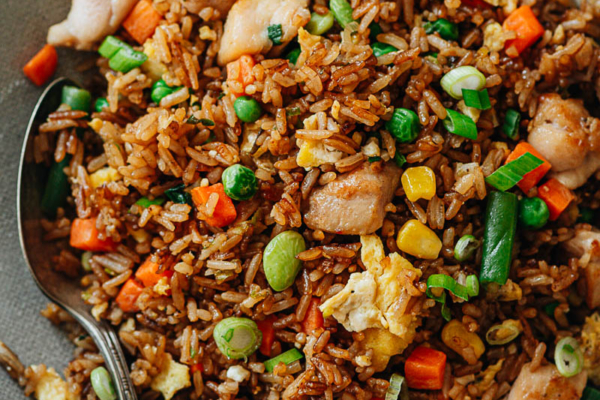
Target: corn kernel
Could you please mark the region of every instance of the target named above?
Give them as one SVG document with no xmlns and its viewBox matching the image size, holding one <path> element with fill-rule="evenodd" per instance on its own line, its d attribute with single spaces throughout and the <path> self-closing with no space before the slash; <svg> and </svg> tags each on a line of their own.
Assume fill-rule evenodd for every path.
<svg viewBox="0 0 600 400">
<path fill-rule="evenodd" d="M 111 167 L 105 167 L 95 172 L 89 176 L 90 181 L 92 188 L 96 188 L 106 183 L 120 179 L 120 175 L 117 170 Z"/>
<path fill-rule="evenodd" d="M 477 334 L 468 331 L 460 321 L 454 319 L 445 325 L 442 331 L 442 340 L 446 346 L 447 346 L 463 357 L 469 364 L 475 364 L 485 350 L 485 346 L 483 342 Z"/>
<path fill-rule="evenodd" d="M 404 252 L 423 259 L 437 259 L 442 247 L 442 243 L 436 233 L 426 226 L 417 220 L 410 220 L 403 225 L 398 234 L 397 241 L 398 248 Z"/>
<path fill-rule="evenodd" d="M 436 194 L 436 185 L 435 174 L 431 168 L 424 166 L 412 167 L 407 169 L 402 175 L 401 180 L 407 198 L 412 202 L 414 202 L 422 198 L 429 200 Z"/>
</svg>

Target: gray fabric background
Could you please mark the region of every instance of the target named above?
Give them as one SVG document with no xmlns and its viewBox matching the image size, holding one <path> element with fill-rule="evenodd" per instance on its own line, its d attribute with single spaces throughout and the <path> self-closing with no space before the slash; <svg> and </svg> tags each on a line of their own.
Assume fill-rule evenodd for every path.
<svg viewBox="0 0 600 400">
<path fill-rule="evenodd" d="M 26 365 L 40 363 L 55 367 L 61 374 L 71 356 L 73 348 L 64 334 L 38 313 L 48 301 L 34 284 L 24 263 L 18 241 L 16 211 L 16 196 L 17 174 L 21 144 L 30 114 L 43 89 L 33 85 L 22 73 L 22 67 L 44 44 L 48 27 L 66 17 L 71 0 L 0 0 L 0 160 L 2 168 L 0 175 L 0 261 L 0 339 L 15 351 Z M 55 76 L 67 76 L 80 81 L 85 81 L 73 71 L 86 55 L 65 49 L 59 49 L 59 67 Z M 10 379 L 4 371 L 0 369 L 0 400 L 11 400 L 26 399 L 20 387 Z"/>
</svg>

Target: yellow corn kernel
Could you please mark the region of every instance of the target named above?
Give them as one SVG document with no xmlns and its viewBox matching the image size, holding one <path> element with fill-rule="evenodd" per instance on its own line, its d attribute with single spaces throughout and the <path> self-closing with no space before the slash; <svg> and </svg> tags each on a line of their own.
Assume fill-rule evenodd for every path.
<svg viewBox="0 0 600 400">
<path fill-rule="evenodd" d="M 468 331 L 460 321 L 454 319 L 445 325 L 442 331 L 442 340 L 446 346 L 447 346 L 463 357 L 470 365 L 475 364 L 485 350 L 485 346 L 483 342 L 477 334 Z"/>
<path fill-rule="evenodd" d="M 442 243 L 441 241 L 434 231 L 417 220 L 410 220 L 403 225 L 398 234 L 397 239 L 397 244 L 399 249 L 404 252 L 423 259 L 437 259 L 442 247 Z"/>
<path fill-rule="evenodd" d="M 407 169 L 402 175 L 401 180 L 407 198 L 412 202 L 414 202 L 422 198 L 429 200 L 436 194 L 436 185 L 435 174 L 431 168 L 424 166 L 420 166 L 418 167 L 412 167 Z"/>
<path fill-rule="evenodd" d="M 90 181 L 92 188 L 96 188 L 106 183 L 120 179 L 120 175 L 117 170 L 111 167 L 105 167 L 95 172 L 89 176 Z"/>
</svg>

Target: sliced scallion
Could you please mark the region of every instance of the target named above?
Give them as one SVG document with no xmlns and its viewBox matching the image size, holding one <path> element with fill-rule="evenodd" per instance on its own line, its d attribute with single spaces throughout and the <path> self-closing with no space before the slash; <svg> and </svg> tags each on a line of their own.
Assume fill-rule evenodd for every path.
<svg viewBox="0 0 600 400">
<path fill-rule="evenodd" d="M 298 58 L 301 52 L 301 49 L 299 48 L 295 48 L 289 52 L 286 56 L 285 58 L 289 60 L 291 64 L 296 65 Z"/>
<path fill-rule="evenodd" d="M 518 136 L 519 132 L 519 127 L 521 118 L 521 114 L 517 111 L 513 109 L 507 109 L 504 122 L 502 126 L 502 130 L 505 135 L 511 139 L 516 140 Z"/>
<path fill-rule="evenodd" d="M 353 10 L 351 6 L 347 0 L 330 0 L 329 7 L 335 19 L 342 28 L 343 30 L 348 23 L 355 21 L 352 16 Z"/>
<path fill-rule="evenodd" d="M 590 386 L 586 386 L 584 390 L 582 395 L 581 400 L 600 400 L 600 391 Z"/>
<path fill-rule="evenodd" d="M 486 110 L 491 108 L 491 105 L 487 88 L 479 91 L 468 89 L 462 89 L 463 98 L 466 106 L 478 109 L 479 110 Z"/>
<path fill-rule="evenodd" d="M 185 184 L 182 183 L 169 189 L 164 192 L 165 196 L 170 200 L 175 203 L 182 204 L 186 204 L 193 205 L 190 193 L 185 191 Z"/>
<path fill-rule="evenodd" d="M 282 24 L 276 24 L 268 26 L 267 30 L 267 34 L 269 38 L 273 43 L 275 45 L 279 45 L 282 43 L 281 40 L 283 36 Z"/>
<path fill-rule="evenodd" d="M 467 292 L 469 296 L 470 297 L 474 297 L 479 295 L 479 291 L 480 287 L 479 285 L 479 281 L 476 275 L 470 275 L 466 277 L 466 282 Z"/>
<path fill-rule="evenodd" d="M 564 337 L 557 343 L 554 355 L 557 368 L 561 375 L 568 378 L 578 374 L 582 371 L 583 365 L 583 355 L 578 343 L 577 340 L 571 337 Z"/>
<path fill-rule="evenodd" d="M 399 143 L 410 143 L 417 138 L 419 131 L 419 122 L 417 114 L 412 110 L 401 108 L 396 108 L 394 111 L 390 120 L 386 122 L 385 127 Z"/>
<path fill-rule="evenodd" d="M 397 373 L 393 373 L 390 379 L 390 384 L 388 388 L 385 396 L 385 400 L 408 400 L 409 398 L 407 386 L 405 382 L 405 378 Z"/>
<path fill-rule="evenodd" d="M 373 51 L 373 55 L 376 57 L 380 57 L 381 56 L 398 50 L 397 48 L 391 45 L 383 43 L 377 42 L 374 43 L 370 45 Z"/>
<path fill-rule="evenodd" d="M 83 269 L 87 272 L 91 271 L 92 269 L 90 262 L 91 259 L 93 255 L 93 253 L 89 251 L 87 251 L 82 254 L 81 259 L 81 264 Z"/>
<path fill-rule="evenodd" d="M 522 327 L 519 321 L 513 320 L 505 320 L 502 324 L 498 324 L 493 326 L 487 331 L 486 336 L 486 341 L 491 345 L 503 345 L 508 343 L 512 341 L 518 337 L 522 330 Z"/>
<path fill-rule="evenodd" d="M 394 161 L 399 168 L 400 166 L 400 168 L 406 163 L 406 159 L 404 155 L 397 152 L 396 153 L 394 156 Z"/>
<path fill-rule="evenodd" d="M 478 70 L 474 67 L 470 66 L 463 66 L 451 70 L 442 77 L 440 83 L 444 90 L 451 96 L 456 99 L 461 99 L 463 95 L 462 92 L 463 89 L 469 89 L 478 91 L 484 88 L 486 80 L 485 76 Z"/>
<path fill-rule="evenodd" d="M 131 48 L 131 46 L 113 36 L 107 36 L 99 47 L 98 51 L 101 56 L 109 59 L 114 56 L 117 52 L 123 48 Z"/>
<path fill-rule="evenodd" d="M 453 134 L 475 140 L 477 139 L 477 127 L 475 123 L 471 118 L 456 111 L 447 108 L 447 117 L 443 120 L 443 124 L 446 129 Z"/>
<path fill-rule="evenodd" d="M 532 171 L 544 163 L 542 160 L 528 152 L 499 168 L 486 178 L 485 179 L 486 183 L 487 183 L 501 191 L 505 191 L 513 187 L 522 179 L 525 174 Z"/>
<path fill-rule="evenodd" d="M 222 320 L 215 326 L 213 333 L 214 339 L 220 351 L 229 359 L 245 359 L 256 351 L 260 345 L 262 340 L 262 334 L 253 320 L 246 318 L 230 317 Z"/>
<path fill-rule="evenodd" d="M 151 200 L 145 196 L 137 200 L 135 204 L 141 207 L 146 208 L 150 207 L 152 205 L 162 205 L 167 200 L 163 197 L 158 197 L 154 199 Z"/>
<path fill-rule="evenodd" d="M 280 362 L 288 365 L 295 361 L 302 359 L 305 355 L 295 348 L 293 348 L 279 355 L 264 362 L 264 365 L 267 372 L 273 372 L 274 369 Z"/>
<path fill-rule="evenodd" d="M 133 69 L 138 67 L 142 65 L 147 59 L 147 55 L 141 52 L 134 50 L 130 48 L 122 48 L 110 58 L 109 63 L 109 67 L 114 70 L 120 72 L 126 73 Z"/>
<path fill-rule="evenodd" d="M 334 21 L 334 15 L 330 12 L 324 15 L 314 12 L 311 15 L 311 19 L 305 27 L 306 30 L 313 35 L 317 35 L 319 36 L 324 34 L 332 28 Z"/>
<path fill-rule="evenodd" d="M 433 293 L 432 293 L 431 289 L 438 288 L 449 290 L 452 294 L 461 299 L 467 301 L 469 297 L 467 288 L 464 286 L 456 282 L 456 280 L 450 276 L 443 274 L 433 274 L 428 278 L 427 283 L 427 288 L 426 292 L 427 296 L 439 302 L 442 296 L 437 296 Z"/>
<path fill-rule="evenodd" d="M 449 21 L 448 19 L 441 18 L 433 22 L 428 22 L 423 26 L 427 34 L 431 34 L 437 31 L 443 39 L 447 40 L 451 40 L 455 41 L 458 40 L 459 34 L 458 25 Z"/>
<path fill-rule="evenodd" d="M 457 242 L 454 249 L 454 256 L 457 261 L 462 262 L 466 261 L 474 255 L 480 244 L 480 243 L 474 236 L 470 235 L 463 235 Z"/>
</svg>

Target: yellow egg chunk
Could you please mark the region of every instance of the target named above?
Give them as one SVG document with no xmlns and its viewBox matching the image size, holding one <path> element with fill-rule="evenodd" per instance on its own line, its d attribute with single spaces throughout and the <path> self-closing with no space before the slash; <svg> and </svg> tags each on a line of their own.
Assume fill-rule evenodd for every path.
<svg viewBox="0 0 600 400">
<path fill-rule="evenodd" d="M 431 168 L 424 166 L 420 166 L 418 167 L 413 167 L 406 169 L 401 178 L 403 188 L 408 199 L 412 202 L 414 202 L 422 198 L 429 200 L 436 194 L 436 185 L 435 174 Z"/>
<path fill-rule="evenodd" d="M 397 239 L 397 244 L 399 249 L 404 252 L 423 259 L 437 259 L 442 248 L 442 242 L 433 230 L 428 227 L 417 220 L 410 220 L 403 225 L 398 234 Z"/>
<path fill-rule="evenodd" d="M 454 319 L 445 325 L 442 331 L 442 340 L 444 344 L 460 355 L 471 365 L 475 364 L 484 352 L 486 347 L 477 334 L 468 331 L 460 321 Z"/>
<path fill-rule="evenodd" d="M 121 177 L 117 170 L 111 167 L 105 167 L 95 172 L 89 176 L 90 182 L 92 187 L 96 188 L 105 184 L 109 182 L 119 180 Z"/>
</svg>

